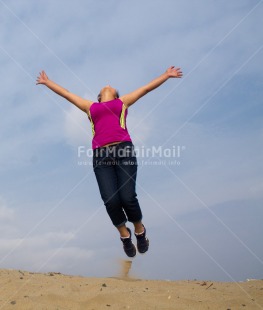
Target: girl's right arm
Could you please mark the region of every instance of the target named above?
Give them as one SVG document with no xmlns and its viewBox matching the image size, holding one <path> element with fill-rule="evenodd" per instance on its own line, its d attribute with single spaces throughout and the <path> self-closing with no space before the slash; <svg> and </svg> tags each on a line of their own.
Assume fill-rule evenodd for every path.
<svg viewBox="0 0 263 310">
<path fill-rule="evenodd" d="M 41 71 L 37 79 L 37 83 L 35 84 L 42 84 L 46 86 L 54 92 L 59 95 L 66 99 L 70 102 L 72 103 L 84 112 L 86 113 L 88 112 L 90 107 L 93 102 L 89 100 L 85 99 L 82 98 L 72 93 L 67 90 L 49 79 L 45 72 L 46 71 Z"/>
</svg>

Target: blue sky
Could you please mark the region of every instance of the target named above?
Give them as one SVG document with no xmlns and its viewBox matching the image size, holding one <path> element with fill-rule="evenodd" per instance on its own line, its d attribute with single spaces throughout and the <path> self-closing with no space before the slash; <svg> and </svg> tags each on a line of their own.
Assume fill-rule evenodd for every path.
<svg viewBox="0 0 263 310">
<path fill-rule="evenodd" d="M 149 254 L 133 258 L 131 275 L 151 279 L 206 279 L 232 281 L 263 277 L 262 219 L 263 213 L 262 148 L 263 136 L 262 122 L 263 116 L 263 40 L 262 25 L 263 1 L 254 0 L 190 1 L 165 0 L 105 1 L 77 0 L 73 2 L 57 1 L 0 1 L 0 37 L 1 91 L 0 137 L 1 141 L 0 164 L 0 268 L 15 268 L 41 272 L 52 271 L 89 276 L 114 276 L 118 274 L 121 261 L 126 259 L 118 236 L 107 215 L 101 200 L 91 165 L 91 158 L 85 155 L 78 156 L 79 147 L 89 151 L 91 147 L 91 130 L 87 115 L 35 82 L 39 71 L 44 69 L 50 78 L 71 91 L 93 101 L 102 87 L 109 83 L 123 94 L 131 91 L 155 78 L 172 65 L 183 68 L 184 78 L 170 80 L 129 108 L 128 127 L 137 150 L 159 148 L 163 151 L 162 157 L 138 157 L 139 164 L 137 190 L 151 244 Z M 164 151 L 180 147 L 180 157 L 166 158 Z"/>
</svg>

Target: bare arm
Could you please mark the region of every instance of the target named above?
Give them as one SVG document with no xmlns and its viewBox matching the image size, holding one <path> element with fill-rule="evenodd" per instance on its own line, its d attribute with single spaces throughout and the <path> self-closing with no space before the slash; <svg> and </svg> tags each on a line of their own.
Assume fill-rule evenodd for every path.
<svg viewBox="0 0 263 310">
<path fill-rule="evenodd" d="M 90 107 L 93 102 L 89 100 L 84 99 L 70 92 L 64 88 L 49 79 L 44 71 L 41 71 L 37 79 L 37 83 L 35 84 L 42 84 L 46 86 L 54 92 L 59 95 L 66 99 L 73 104 L 83 111 L 86 112 L 88 111 Z"/>
<path fill-rule="evenodd" d="M 128 107 L 134 103 L 149 92 L 155 89 L 161 85 L 170 78 L 181 78 L 182 76 L 182 72 L 180 68 L 176 68 L 173 66 L 171 66 L 161 75 L 153 80 L 149 83 L 142 87 L 141 87 L 134 91 L 126 95 L 120 97 L 124 104 Z"/>
</svg>

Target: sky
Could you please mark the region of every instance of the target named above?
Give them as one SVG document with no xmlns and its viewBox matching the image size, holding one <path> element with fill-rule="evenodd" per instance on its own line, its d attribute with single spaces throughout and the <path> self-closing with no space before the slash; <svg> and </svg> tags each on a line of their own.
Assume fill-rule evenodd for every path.
<svg viewBox="0 0 263 310">
<path fill-rule="evenodd" d="M 180 67 L 184 74 L 183 79 L 171 79 L 129 108 L 127 125 L 138 155 L 137 193 L 150 243 L 149 253 L 132 258 L 131 276 L 145 279 L 239 281 L 263 278 L 263 249 L 262 245 L 263 191 L 262 167 L 263 145 L 263 35 L 262 30 L 263 1 L 255 0 L 188 1 L 178 0 L 123 0 L 29 1 L 0 0 L 0 62 L 1 66 L 0 103 L 0 268 L 18 269 L 39 272 L 53 271 L 75 275 L 103 277 L 115 277 L 120 271 L 122 261 L 127 260 L 117 233 L 105 210 L 92 168 L 91 129 L 87 115 L 43 86 L 36 86 L 36 79 L 40 70 L 45 70 L 49 78 L 79 96 L 95 101 L 100 89 L 107 84 L 117 88 L 121 95 L 132 91 L 159 76 L 170 66 Z"/>
</svg>

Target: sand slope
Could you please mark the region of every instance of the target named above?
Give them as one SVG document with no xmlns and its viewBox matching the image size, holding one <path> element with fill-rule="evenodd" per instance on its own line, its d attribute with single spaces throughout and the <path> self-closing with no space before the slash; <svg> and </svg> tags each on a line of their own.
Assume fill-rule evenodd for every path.
<svg viewBox="0 0 263 310">
<path fill-rule="evenodd" d="M 228 283 L 205 281 L 160 281 L 131 279 L 124 273 L 120 278 L 94 278 L 76 277 L 55 273 L 40 274 L 13 270 L 0 270 L 0 310 L 12 309 L 41 310 L 83 309 L 87 310 L 107 309 L 111 310 L 120 309 L 150 310 L 157 309 L 178 309 L 182 310 L 187 309 L 232 309 L 263 309 L 263 280 L 255 280 L 239 283 Z"/>
</svg>

